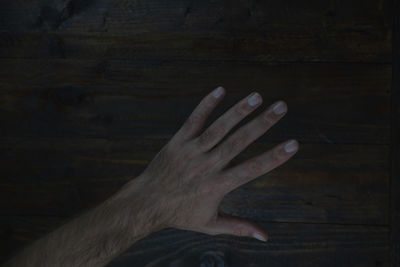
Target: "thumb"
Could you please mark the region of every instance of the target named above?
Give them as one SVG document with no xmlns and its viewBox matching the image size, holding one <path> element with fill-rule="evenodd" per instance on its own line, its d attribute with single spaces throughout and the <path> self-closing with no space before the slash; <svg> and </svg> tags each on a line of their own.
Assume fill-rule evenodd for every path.
<svg viewBox="0 0 400 267">
<path fill-rule="evenodd" d="M 268 241 L 268 234 L 260 226 L 255 223 L 243 218 L 224 213 L 219 211 L 217 218 L 214 222 L 209 223 L 206 228 L 206 233 L 213 235 L 224 234 L 239 236 L 245 236 L 257 239 L 263 241 Z"/>
</svg>

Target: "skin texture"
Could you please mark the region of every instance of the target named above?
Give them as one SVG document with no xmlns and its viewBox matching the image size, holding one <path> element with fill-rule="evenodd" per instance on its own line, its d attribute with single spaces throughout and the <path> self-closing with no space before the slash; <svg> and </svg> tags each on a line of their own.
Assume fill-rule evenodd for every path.
<svg viewBox="0 0 400 267">
<path fill-rule="evenodd" d="M 171 227 L 195 231 L 213 235 L 220 234 L 227 234 L 252 237 L 253 233 L 258 233 L 267 239 L 268 235 L 263 229 L 254 223 L 244 219 L 226 214 L 218 210 L 219 205 L 224 196 L 238 187 L 270 171 L 285 162 L 297 152 L 298 142 L 294 139 L 297 148 L 294 152 L 286 153 L 283 146 L 291 140 L 282 143 L 260 155 L 229 169 L 229 162 L 282 118 L 287 113 L 287 105 L 282 101 L 286 110 L 283 114 L 277 115 L 273 112 L 272 107 L 277 101 L 257 117 L 237 130 L 221 143 L 220 142 L 229 131 L 243 119 L 262 104 L 262 97 L 258 94 L 260 102 L 254 106 L 249 105 L 248 100 L 251 94 L 237 103 L 207 128 L 202 130 L 207 118 L 223 98 L 226 92 L 222 87 L 223 93 L 219 98 L 215 98 L 211 92 L 200 102 L 181 128 L 156 156 L 143 173 L 144 188 L 148 188 L 153 194 L 157 195 L 156 199 L 165 199 L 165 208 L 171 211 L 163 215 L 161 223 L 167 227 Z"/>
<path fill-rule="evenodd" d="M 254 119 L 220 142 L 234 126 L 262 104 L 262 97 L 258 95 L 259 103 L 253 106 L 249 105 L 248 100 L 252 93 L 234 105 L 206 129 L 202 129 L 208 117 L 225 95 L 226 91 L 221 86 L 222 94 L 218 99 L 213 94 L 218 88 L 204 97 L 179 130 L 159 152 L 141 174 L 124 185 L 118 192 L 95 208 L 74 219 L 27 247 L 4 266 L 103 266 L 128 248 L 135 242 L 152 233 L 169 227 L 200 232 L 212 235 L 225 234 L 252 237 L 256 233 L 265 239 L 269 236 L 260 226 L 248 220 L 220 212 L 217 208 L 225 195 L 240 186 L 276 168 L 292 157 L 298 151 L 298 142 L 293 140 L 296 146 L 294 151 L 287 153 L 283 147 L 290 139 L 259 155 L 234 166 L 230 166 L 229 162 L 282 118 L 287 113 L 287 104 L 282 101 L 286 111 L 278 116 L 272 110 L 274 103 Z"/>
</svg>

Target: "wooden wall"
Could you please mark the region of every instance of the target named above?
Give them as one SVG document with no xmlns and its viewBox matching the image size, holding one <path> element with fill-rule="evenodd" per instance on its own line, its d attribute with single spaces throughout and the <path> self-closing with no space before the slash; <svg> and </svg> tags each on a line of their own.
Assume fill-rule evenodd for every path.
<svg viewBox="0 0 400 267">
<path fill-rule="evenodd" d="M 232 105 L 252 91 L 260 92 L 265 102 L 261 108 L 237 126 L 242 126 L 279 98 L 288 104 L 289 112 L 281 121 L 236 158 L 237 162 L 257 155 L 279 143 L 291 138 L 299 140 L 300 150 L 289 162 L 226 195 L 221 206 L 224 211 L 259 222 L 269 233 L 270 239 L 266 244 L 252 239 L 224 235 L 215 237 L 199 233 L 169 228 L 142 239 L 109 266 L 147 265 L 156 266 L 391 266 L 400 266 L 395 248 L 399 248 L 398 217 L 399 205 L 398 139 L 398 121 L 391 111 L 399 101 L 399 81 L 392 78 L 392 71 L 399 74 L 400 48 L 398 15 L 400 11 L 397 0 L 318 0 L 300 1 L 214 0 L 210 1 L 162 0 L 17 0 L 2 2 L 0 6 L 0 117 L 1 121 L 0 240 L 0 257 L 3 262 L 24 246 L 105 199 L 131 178 L 139 175 L 154 156 L 179 128 L 198 102 L 210 91 L 221 84 L 228 94 L 209 120 L 208 125 Z"/>
</svg>

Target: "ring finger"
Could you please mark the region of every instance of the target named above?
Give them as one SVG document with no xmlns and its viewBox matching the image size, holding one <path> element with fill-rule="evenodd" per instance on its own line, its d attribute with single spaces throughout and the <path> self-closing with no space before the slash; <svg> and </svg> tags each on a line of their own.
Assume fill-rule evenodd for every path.
<svg viewBox="0 0 400 267">
<path fill-rule="evenodd" d="M 287 104 L 283 101 L 277 101 L 266 110 L 254 119 L 239 129 L 234 133 L 228 137 L 225 141 L 210 152 L 213 159 L 217 158 L 218 166 L 221 169 L 249 145 L 261 136 L 283 117 L 287 112 Z"/>
</svg>

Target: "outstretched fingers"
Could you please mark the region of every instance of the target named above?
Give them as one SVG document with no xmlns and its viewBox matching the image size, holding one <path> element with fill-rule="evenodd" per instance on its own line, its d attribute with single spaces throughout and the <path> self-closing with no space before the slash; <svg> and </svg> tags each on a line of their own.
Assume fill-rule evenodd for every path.
<svg viewBox="0 0 400 267">
<path fill-rule="evenodd" d="M 202 152 L 204 152 L 209 150 L 223 139 L 224 136 L 236 125 L 259 106 L 261 105 L 262 101 L 261 95 L 256 92 L 253 92 L 245 98 L 240 101 L 232 107 L 214 122 L 198 137 L 194 141 L 196 147 Z"/>
<path fill-rule="evenodd" d="M 209 152 L 210 157 L 217 159 L 218 165 L 222 169 L 235 157 L 249 145 L 261 136 L 280 120 L 284 117 L 287 112 L 287 104 L 283 101 L 278 101 L 273 104 L 265 111 L 259 115 L 254 119 L 245 125 L 240 128 L 220 144 L 215 147 L 214 149 Z"/>
</svg>

